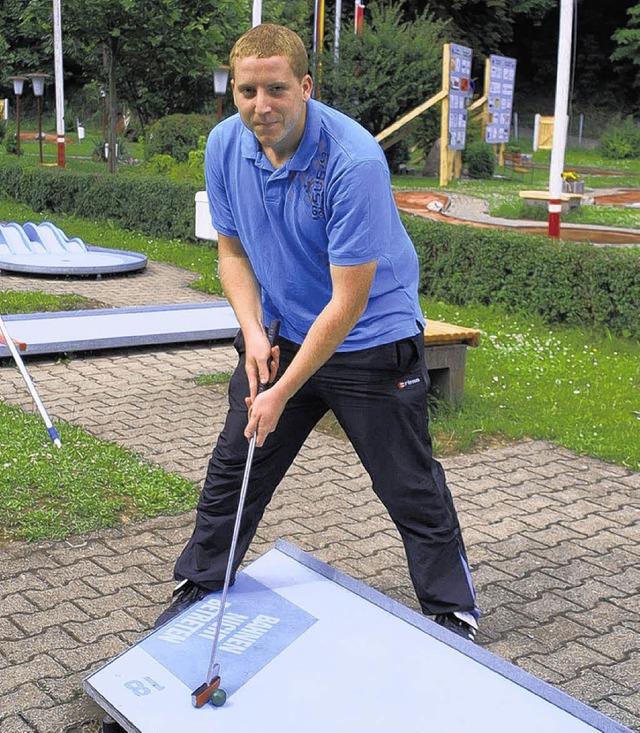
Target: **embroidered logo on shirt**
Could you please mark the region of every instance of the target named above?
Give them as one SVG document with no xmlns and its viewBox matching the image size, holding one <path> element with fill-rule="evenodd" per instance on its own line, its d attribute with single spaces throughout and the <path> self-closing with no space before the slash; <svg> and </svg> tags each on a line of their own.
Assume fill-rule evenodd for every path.
<svg viewBox="0 0 640 733">
<path fill-rule="evenodd" d="M 325 185 L 326 171 L 328 159 L 328 153 L 321 142 L 319 150 L 319 154 L 312 163 L 310 173 L 307 182 L 307 191 L 311 207 L 311 215 L 313 219 L 317 219 L 324 218 L 323 204 Z"/>
</svg>

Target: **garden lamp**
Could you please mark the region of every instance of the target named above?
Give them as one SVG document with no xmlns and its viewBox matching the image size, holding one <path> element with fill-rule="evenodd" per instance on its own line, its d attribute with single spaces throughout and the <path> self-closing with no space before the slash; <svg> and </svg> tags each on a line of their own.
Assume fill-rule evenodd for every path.
<svg viewBox="0 0 640 733">
<path fill-rule="evenodd" d="M 38 127 L 39 157 L 40 163 L 43 164 L 42 131 L 42 120 L 41 99 L 44 93 L 45 80 L 48 75 L 43 73 L 38 72 L 26 75 L 31 79 L 34 94 L 36 98 L 37 111 Z"/>
<path fill-rule="evenodd" d="M 218 98 L 217 117 L 218 124 L 222 118 L 222 102 L 223 98 L 226 93 L 229 78 L 230 68 L 228 65 L 222 65 L 213 71 L 214 80 L 214 91 Z"/>
<path fill-rule="evenodd" d="M 16 153 L 19 157 L 21 154 L 20 121 L 20 99 L 23 92 L 24 82 L 28 79 L 23 76 L 14 76 L 9 78 L 13 84 L 13 88 L 16 99 L 16 123 L 17 133 L 16 137 L 17 141 Z"/>
</svg>

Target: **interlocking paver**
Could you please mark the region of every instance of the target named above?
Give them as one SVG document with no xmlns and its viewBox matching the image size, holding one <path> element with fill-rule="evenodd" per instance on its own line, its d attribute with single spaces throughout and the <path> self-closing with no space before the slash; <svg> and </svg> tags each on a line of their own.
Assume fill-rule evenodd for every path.
<svg viewBox="0 0 640 733">
<path fill-rule="evenodd" d="M 630 727 L 640 730 L 640 703 L 635 680 L 640 679 L 639 536 L 637 511 L 640 475 L 542 441 L 525 440 L 515 444 L 442 460 L 458 507 L 483 614 L 478 643 Z M 0 733 L 98 733 L 101 711 L 81 690 L 81 678 L 142 636 L 169 599 L 174 559 L 192 532 L 192 511 L 57 542 L 0 544 L 0 654 L 1 684 Z M 68 360 L 42 357 L 29 362 L 29 369 L 53 420 L 66 420 L 137 452 L 144 458 L 201 485 L 212 446 L 225 418 L 225 391 L 196 384 L 196 375 L 232 371 L 237 356 L 229 342 L 81 353 Z M 368 477 L 348 443 L 314 430 L 273 498 L 246 559 L 258 557 L 280 536 L 412 608 L 417 609 L 398 533 L 370 488 Z M 0 275 L 0 288 L 83 294 L 110 306 L 210 301 L 210 297 L 189 287 L 196 274 L 153 262 L 145 273 L 99 280 L 61 280 Z M 35 412 L 16 368 L 1 362 L 0 398 Z"/>
</svg>

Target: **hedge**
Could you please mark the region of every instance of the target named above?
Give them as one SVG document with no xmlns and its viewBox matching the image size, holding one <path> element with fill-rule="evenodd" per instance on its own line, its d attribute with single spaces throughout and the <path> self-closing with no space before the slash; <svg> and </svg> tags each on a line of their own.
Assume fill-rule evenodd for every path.
<svg viewBox="0 0 640 733">
<path fill-rule="evenodd" d="M 25 204 L 38 211 L 70 214 L 94 220 L 110 220 L 123 228 L 140 231 L 151 236 L 181 239 L 195 242 L 195 194 L 198 189 L 196 184 L 173 181 L 157 176 L 99 174 L 78 173 L 57 168 L 29 168 L 16 165 L 4 165 L 0 166 L 0 196 Z"/>
<path fill-rule="evenodd" d="M 603 327 L 623 336 L 640 337 L 640 253 L 634 248 L 597 247 L 516 232 L 441 223 L 403 214 L 402 218 L 418 252 L 421 271 L 420 292 L 454 304 L 499 304 L 513 311 L 537 313 L 548 322 Z M 20 202 L 38 211 L 52 211 L 97 220 L 111 220 L 123 228 L 140 231 L 149 235 L 195 242 L 195 196 L 197 184 L 139 175 L 83 174 L 54 168 L 26 168 L 12 163 L 0 165 L 0 197 Z"/>
<path fill-rule="evenodd" d="M 512 311 L 537 313 L 548 322 L 605 328 L 624 336 L 640 337 L 640 252 L 633 248 L 595 247 L 589 244 L 558 240 L 536 235 L 435 222 L 403 214 L 403 222 L 414 242 L 419 257 L 421 274 L 420 289 L 424 294 L 455 304 L 499 304 Z"/>
</svg>

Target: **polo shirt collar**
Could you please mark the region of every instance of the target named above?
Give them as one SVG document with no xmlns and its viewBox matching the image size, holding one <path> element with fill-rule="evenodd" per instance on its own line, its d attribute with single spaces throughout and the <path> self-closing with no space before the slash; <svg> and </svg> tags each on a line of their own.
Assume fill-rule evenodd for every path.
<svg viewBox="0 0 640 733">
<path fill-rule="evenodd" d="M 287 164 L 288 170 L 293 170 L 302 171 L 308 168 L 317 150 L 320 135 L 321 121 L 321 117 L 319 105 L 317 101 L 310 99 L 307 103 L 307 113 L 304 133 L 297 150 Z"/>
<path fill-rule="evenodd" d="M 320 134 L 321 122 L 320 103 L 310 98 L 307 103 L 307 113 L 304 133 L 297 150 L 283 167 L 290 171 L 294 170 L 301 171 L 306 169 L 310 164 L 317 149 Z M 257 161 L 262 157 L 267 161 L 254 134 L 242 124 L 241 139 L 241 150 L 244 157 Z"/>
</svg>

